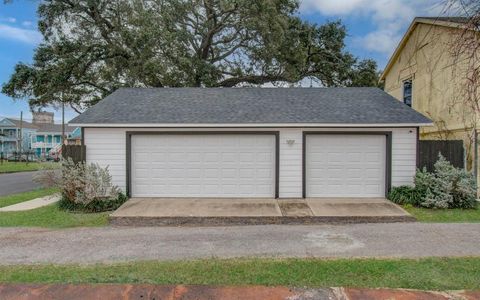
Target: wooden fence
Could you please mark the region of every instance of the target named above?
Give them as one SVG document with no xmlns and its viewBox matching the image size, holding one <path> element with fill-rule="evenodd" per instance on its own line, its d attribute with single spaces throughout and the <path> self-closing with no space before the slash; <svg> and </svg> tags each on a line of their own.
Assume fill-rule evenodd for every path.
<svg viewBox="0 0 480 300">
<path fill-rule="evenodd" d="M 454 166 L 458 168 L 465 168 L 464 157 L 464 146 L 462 140 L 449 140 L 445 141 L 433 140 L 423 140 L 419 142 L 419 156 L 417 162 L 417 167 L 420 168 L 426 167 L 428 171 L 433 171 L 435 162 L 438 160 L 438 154 L 440 153 Z"/>
<path fill-rule="evenodd" d="M 86 159 L 86 146 L 84 145 L 63 145 L 62 148 L 62 157 L 65 159 L 70 158 L 76 163 L 80 162 L 84 162 Z"/>
</svg>

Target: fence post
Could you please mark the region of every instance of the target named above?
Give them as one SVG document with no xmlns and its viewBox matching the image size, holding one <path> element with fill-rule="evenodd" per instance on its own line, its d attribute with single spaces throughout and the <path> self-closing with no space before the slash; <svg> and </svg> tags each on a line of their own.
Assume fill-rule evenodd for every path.
<svg viewBox="0 0 480 300">
<path fill-rule="evenodd" d="M 65 159 L 71 158 L 72 159 L 74 163 L 85 162 L 86 160 L 86 146 L 84 145 L 62 145 L 62 157 Z"/>
</svg>

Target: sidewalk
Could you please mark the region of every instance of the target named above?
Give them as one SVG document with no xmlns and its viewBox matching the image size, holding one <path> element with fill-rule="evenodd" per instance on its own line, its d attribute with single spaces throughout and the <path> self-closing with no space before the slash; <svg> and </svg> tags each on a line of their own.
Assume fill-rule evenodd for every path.
<svg viewBox="0 0 480 300">
<path fill-rule="evenodd" d="M 22 202 L 12 205 L 0 208 L 0 212 L 5 212 L 22 211 L 34 209 L 52 204 L 60 200 L 60 194 L 56 194 L 50 195 L 23 202 Z"/>
<path fill-rule="evenodd" d="M 234 300 L 238 299 L 263 300 L 281 300 L 285 299 L 294 300 L 326 299 L 333 300 L 366 300 L 373 299 L 408 300 L 412 299 L 431 300 L 471 300 L 480 298 L 480 291 L 461 291 L 435 292 L 411 290 L 393 289 L 329 288 L 310 289 L 279 287 L 251 286 L 227 286 L 223 287 L 209 286 L 185 286 L 181 285 L 173 286 L 142 284 L 135 285 L 127 284 L 98 284 L 92 285 L 80 284 L 76 285 L 70 284 L 0 284 L 0 298 L 5 300 L 16 299 L 32 300 L 43 299 L 160 299 L 170 300 L 181 299 L 211 300 L 222 299 Z"/>
</svg>

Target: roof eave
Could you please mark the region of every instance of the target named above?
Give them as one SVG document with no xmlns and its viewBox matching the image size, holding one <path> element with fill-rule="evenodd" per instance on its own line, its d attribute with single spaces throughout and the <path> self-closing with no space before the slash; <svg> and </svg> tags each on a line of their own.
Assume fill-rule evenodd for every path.
<svg viewBox="0 0 480 300">
<path fill-rule="evenodd" d="M 409 26 L 406 33 L 404 35 L 400 41 L 391 57 L 389 59 L 385 68 L 380 76 L 379 81 L 380 82 L 384 81 L 387 74 L 390 70 L 393 65 L 394 62 L 397 58 L 403 48 L 408 40 L 408 39 L 417 25 L 418 24 L 417 19 L 416 17 Z"/>
<path fill-rule="evenodd" d="M 360 123 L 356 124 L 344 123 L 202 123 L 204 124 L 196 123 L 137 123 L 72 123 L 72 125 L 85 128 L 93 127 L 128 128 L 236 128 L 240 127 L 245 128 L 262 128 L 269 127 L 280 128 L 285 127 L 308 128 L 317 128 L 321 127 L 328 128 L 365 128 L 369 127 L 374 128 L 399 127 L 414 127 L 433 126 L 433 123 L 421 123 L 414 122 L 410 123 Z"/>
<path fill-rule="evenodd" d="M 387 74 L 390 70 L 394 62 L 398 57 L 400 53 L 403 49 L 410 36 L 413 32 L 416 27 L 419 23 L 448 27 L 457 28 L 465 28 L 465 24 L 458 23 L 449 21 L 436 20 L 428 19 L 420 17 L 416 17 L 412 22 L 406 32 L 397 46 L 394 52 L 388 61 L 386 66 L 381 75 L 379 79 L 379 83 L 380 82 L 384 81 Z"/>
</svg>

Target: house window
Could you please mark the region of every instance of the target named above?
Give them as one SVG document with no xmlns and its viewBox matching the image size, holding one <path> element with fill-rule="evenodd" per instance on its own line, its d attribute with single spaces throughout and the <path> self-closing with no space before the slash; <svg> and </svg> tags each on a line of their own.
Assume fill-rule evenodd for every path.
<svg viewBox="0 0 480 300">
<path fill-rule="evenodd" d="M 410 107 L 412 107 L 412 80 L 410 79 L 403 82 L 403 102 Z"/>
</svg>

